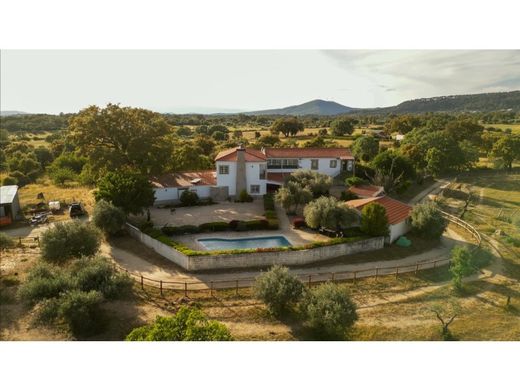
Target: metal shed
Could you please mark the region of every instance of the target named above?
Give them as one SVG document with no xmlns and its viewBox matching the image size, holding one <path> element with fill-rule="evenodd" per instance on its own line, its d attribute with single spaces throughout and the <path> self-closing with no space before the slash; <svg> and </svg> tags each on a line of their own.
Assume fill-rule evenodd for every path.
<svg viewBox="0 0 520 390">
<path fill-rule="evenodd" d="M 21 211 L 18 194 L 18 186 L 14 185 L 7 186 L 0 186 L 0 226 L 12 224 L 11 223 L 15 220 L 22 218 Z"/>
</svg>

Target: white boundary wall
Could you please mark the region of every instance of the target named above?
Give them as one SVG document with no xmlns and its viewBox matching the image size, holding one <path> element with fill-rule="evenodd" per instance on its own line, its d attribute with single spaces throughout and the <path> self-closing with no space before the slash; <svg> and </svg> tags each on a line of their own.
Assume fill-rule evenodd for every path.
<svg viewBox="0 0 520 390">
<path fill-rule="evenodd" d="M 291 251 L 261 252 L 231 254 L 188 256 L 165 244 L 143 233 L 134 226 L 127 224 L 128 230 L 132 236 L 159 254 L 185 269 L 189 271 L 198 271 L 235 268 L 264 267 L 276 264 L 291 266 L 302 265 L 327 260 L 341 256 L 380 249 L 384 247 L 384 237 L 377 237 L 355 242 L 326 246 L 310 249 Z"/>
</svg>

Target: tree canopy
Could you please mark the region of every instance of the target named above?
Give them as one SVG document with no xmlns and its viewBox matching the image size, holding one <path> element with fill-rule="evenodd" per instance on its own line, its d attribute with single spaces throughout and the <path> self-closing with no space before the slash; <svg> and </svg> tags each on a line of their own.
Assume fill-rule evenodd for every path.
<svg viewBox="0 0 520 390">
<path fill-rule="evenodd" d="M 372 136 L 364 136 L 356 139 L 352 146 L 352 152 L 354 156 L 358 159 L 362 161 L 369 162 L 378 154 L 379 150 L 379 141 Z"/>
<path fill-rule="evenodd" d="M 171 128 L 161 115 L 144 109 L 128 107 L 123 107 L 113 104 L 109 104 L 104 108 L 92 106 L 82 110 L 70 120 L 68 135 L 83 156 L 87 157 L 91 166 L 99 173 L 121 169 L 130 169 L 146 174 L 160 172 L 166 159 L 171 153 L 171 144 L 166 140 Z"/>
<path fill-rule="evenodd" d="M 355 210 L 349 207 L 343 202 L 339 201 L 332 197 L 327 197 L 323 196 L 307 204 L 304 209 L 304 215 L 306 224 L 312 228 L 325 228 L 337 231 L 345 229 L 357 223 L 359 219 L 358 215 Z"/>
<path fill-rule="evenodd" d="M 271 128 L 271 132 L 275 135 L 282 133 L 286 137 L 293 136 L 300 132 L 304 130 L 304 125 L 295 117 L 291 117 L 287 118 L 280 118 L 276 120 L 273 124 Z"/>
<path fill-rule="evenodd" d="M 131 213 L 136 214 L 142 213 L 144 209 L 153 205 L 155 198 L 153 188 L 148 179 L 144 176 L 138 173 L 124 172 L 108 172 L 98 183 L 98 189 L 95 193 L 96 201 L 104 200 L 111 203 L 115 206 L 120 208 L 127 214 Z"/>
</svg>

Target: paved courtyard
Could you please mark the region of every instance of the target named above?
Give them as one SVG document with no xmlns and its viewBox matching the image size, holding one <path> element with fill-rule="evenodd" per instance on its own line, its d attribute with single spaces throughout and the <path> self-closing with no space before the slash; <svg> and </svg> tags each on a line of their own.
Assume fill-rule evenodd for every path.
<svg viewBox="0 0 520 390">
<path fill-rule="evenodd" d="M 199 225 L 203 223 L 221 221 L 228 222 L 232 220 L 248 220 L 264 218 L 264 212 L 263 199 L 255 199 L 254 202 L 248 203 L 223 202 L 213 205 L 189 207 L 180 207 L 171 212 L 169 208 L 153 208 L 150 210 L 151 214 L 151 218 L 155 226 L 161 227 L 166 225 L 170 226 L 191 225 Z M 181 235 L 175 236 L 175 240 L 183 243 L 189 247 L 200 250 L 206 249 L 200 245 L 197 239 L 210 237 L 215 238 L 232 238 L 257 237 L 279 235 L 283 235 L 295 246 L 300 246 L 315 241 L 327 241 L 329 238 L 311 231 L 306 231 L 293 228 L 283 209 L 278 206 L 276 208 L 279 221 L 279 230 L 274 230 L 235 232 L 221 232 Z"/>
<path fill-rule="evenodd" d="M 248 203 L 222 202 L 213 205 L 189 207 L 177 207 L 172 213 L 169 208 L 154 208 L 150 209 L 152 222 L 157 226 L 162 226 L 167 225 L 171 226 L 190 225 L 199 225 L 203 223 L 222 221 L 227 222 L 234 220 L 250 220 L 263 218 L 264 209 L 263 204 L 263 199 L 255 199 L 254 202 Z"/>
</svg>

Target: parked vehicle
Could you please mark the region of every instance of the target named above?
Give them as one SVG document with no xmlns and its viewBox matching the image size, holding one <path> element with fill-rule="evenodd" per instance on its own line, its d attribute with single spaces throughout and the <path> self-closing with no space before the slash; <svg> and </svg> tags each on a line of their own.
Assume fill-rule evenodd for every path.
<svg viewBox="0 0 520 390">
<path fill-rule="evenodd" d="M 31 218 L 30 223 L 32 225 L 36 225 L 46 223 L 48 222 L 48 213 L 37 213 Z"/>
<path fill-rule="evenodd" d="M 75 218 L 81 216 L 85 214 L 85 211 L 81 203 L 77 202 L 79 203 L 71 203 L 69 207 L 69 215 L 71 218 Z"/>
</svg>

